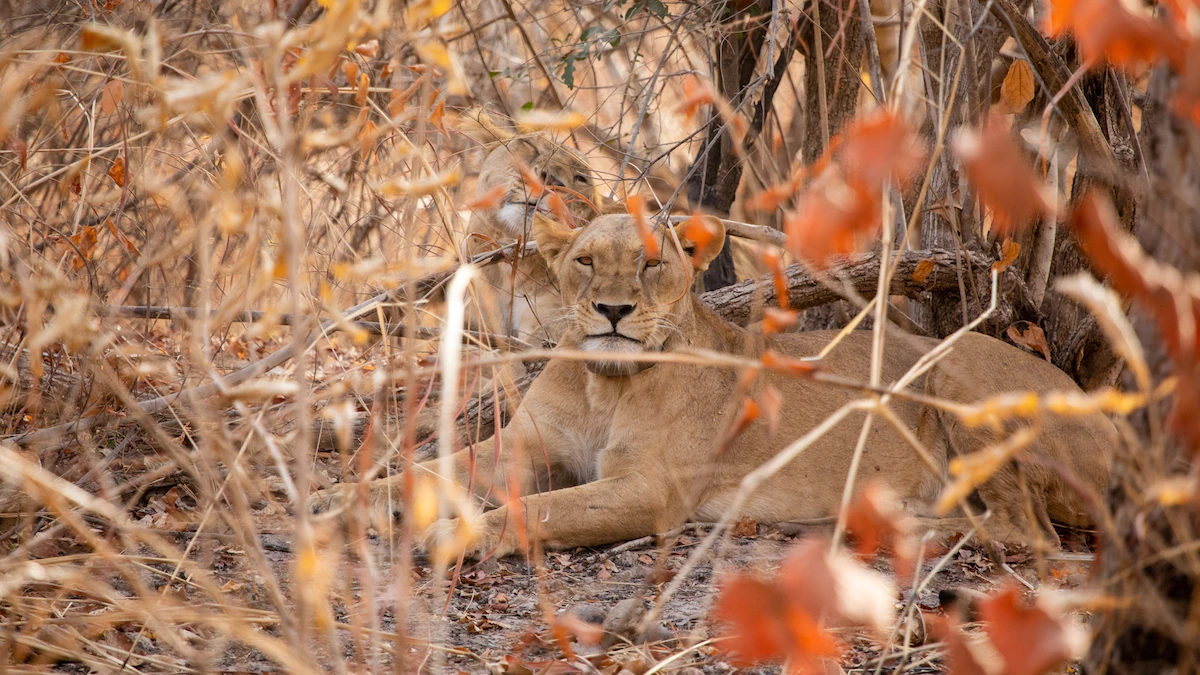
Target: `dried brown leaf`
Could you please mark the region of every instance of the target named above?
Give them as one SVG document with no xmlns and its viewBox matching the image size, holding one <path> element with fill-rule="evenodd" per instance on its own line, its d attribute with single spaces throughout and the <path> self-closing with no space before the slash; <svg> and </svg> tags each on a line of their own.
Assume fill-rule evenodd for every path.
<svg viewBox="0 0 1200 675">
<path fill-rule="evenodd" d="M 1032 70 L 1028 62 L 1022 59 L 1017 59 L 1012 62 L 1001 86 L 1000 99 L 997 105 L 999 112 L 1007 114 L 1019 113 L 1025 109 L 1033 98 L 1035 93 L 1035 84 Z"/>
<path fill-rule="evenodd" d="M 1006 332 L 1007 336 L 1016 344 L 1027 349 L 1040 353 L 1047 361 L 1051 360 L 1048 343 L 1043 329 L 1037 325 L 1027 321 L 1020 321 L 1009 326 Z"/>
<path fill-rule="evenodd" d="M 918 264 L 912 275 L 912 280 L 918 283 L 924 283 L 927 278 L 928 278 L 935 268 L 935 262 L 931 259 L 923 259 Z"/>
</svg>

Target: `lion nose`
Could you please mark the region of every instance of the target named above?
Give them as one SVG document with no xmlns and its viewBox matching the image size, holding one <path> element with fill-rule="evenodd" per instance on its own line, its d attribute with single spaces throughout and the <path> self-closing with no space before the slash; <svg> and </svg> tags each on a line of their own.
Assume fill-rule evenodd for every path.
<svg viewBox="0 0 1200 675">
<path fill-rule="evenodd" d="M 554 176 L 545 171 L 540 171 L 539 176 L 540 180 L 545 184 L 549 186 L 560 187 L 565 187 L 564 183 Z"/>
<path fill-rule="evenodd" d="M 608 319 L 612 325 L 614 332 L 620 320 L 632 313 L 636 305 L 617 305 L 597 304 L 593 303 L 595 310 Z"/>
</svg>

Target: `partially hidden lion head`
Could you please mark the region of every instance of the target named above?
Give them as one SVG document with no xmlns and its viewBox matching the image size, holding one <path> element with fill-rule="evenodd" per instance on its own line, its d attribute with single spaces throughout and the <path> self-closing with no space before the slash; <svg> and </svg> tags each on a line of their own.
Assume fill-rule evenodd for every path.
<svg viewBox="0 0 1200 675">
<path fill-rule="evenodd" d="M 482 213 L 493 226 L 513 238 L 528 234 L 529 218 L 536 211 L 550 213 L 549 193 L 535 195 L 522 174 L 521 166 L 525 168 L 551 191 L 556 192 L 574 217 L 582 223 L 596 215 L 597 181 L 590 166 L 580 155 L 542 135 L 534 134 L 515 135 L 498 127 L 484 113 L 471 120 L 482 133 L 485 144 L 493 146 L 481 166 L 477 183 L 477 195 L 481 198 L 499 189 L 502 195 L 498 204 Z"/>
<path fill-rule="evenodd" d="M 701 251 L 686 235 L 686 223 L 673 227 L 657 224 L 651 232 L 658 245 L 658 254 L 648 254 L 634 217 L 623 214 L 602 215 L 580 229 L 568 229 L 555 220 L 538 213 L 533 216 L 533 232 L 540 251 L 557 280 L 567 309 L 564 343 L 590 353 L 632 355 L 664 351 L 690 308 L 690 290 L 695 272 L 706 268 L 720 251 L 724 242 L 724 227 L 717 218 L 704 218 L 711 236 Z M 648 368 L 652 363 L 601 359 L 585 362 L 589 371 L 604 376 L 629 376 Z"/>
</svg>

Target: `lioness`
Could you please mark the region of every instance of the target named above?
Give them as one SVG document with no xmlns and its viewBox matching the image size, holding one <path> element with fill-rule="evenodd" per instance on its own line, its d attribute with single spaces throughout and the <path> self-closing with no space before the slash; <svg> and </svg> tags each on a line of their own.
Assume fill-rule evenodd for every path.
<svg viewBox="0 0 1200 675">
<path fill-rule="evenodd" d="M 476 193 L 481 198 L 495 191 L 503 192 L 500 200 L 473 212 L 467 227 L 465 246 L 467 253 L 473 255 L 521 240 L 532 241 L 530 218 L 533 212 L 550 212 L 549 194 L 535 194 L 521 173 L 522 166 L 551 191 L 556 191 L 580 225 L 595 217 L 599 197 L 592 168 L 581 156 L 539 134 L 515 135 L 496 126 L 484 112 L 474 118 L 487 143 L 494 145 L 480 167 Z M 481 308 L 485 322 L 500 323 L 489 327 L 495 331 L 533 341 L 556 338 L 555 321 L 562 302 L 541 255 L 519 255 L 515 265 L 493 265 L 482 270 L 483 296 L 495 299 Z"/>
<path fill-rule="evenodd" d="M 630 216 L 605 215 L 578 230 L 568 230 L 547 217 L 533 216 L 537 243 L 572 310 L 562 343 L 596 356 L 594 360 L 552 359 L 526 395 L 517 414 L 497 438 L 453 455 L 451 479 L 496 507 L 479 518 L 467 555 L 508 554 L 519 551 L 522 532 L 554 549 L 597 545 L 664 532 L 689 520 L 708 522 L 719 520 L 746 476 L 860 394 L 764 370 L 748 390 L 757 399 L 771 385 L 783 400 L 773 434 L 766 420 L 756 420 L 730 441 L 727 433 L 743 402 L 736 394 L 741 373 L 730 368 L 663 361 L 658 363 L 615 360 L 612 355 L 665 354 L 695 348 L 758 359 L 768 349 L 792 359 L 817 354 L 833 337 L 826 332 L 760 336 L 725 322 L 688 291 L 694 273 L 691 259 L 673 246 L 674 237 L 660 224 L 661 257 L 649 257 Z M 1044 419 L 1036 441 L 1025 452 L 1039 460 L 1003 469 L 977 491 L 991 515 L 986 524 L 989 534 L 1002 542 L 1027 541 L 1040 529 L 1043 539 L 1057 544 L 1051 520 L 1078 527 L 1090 524 L 1084 503 L 1058 471 L 1097 493 L 1105 487 L 1118 432 L 1106 417 Z M 951 455 L 973 452 L 994 441 L 990 432 L 968 429 L 949 414 L 894 398 L 891 407 L 934 458 L 934 469 L 926 464 L 891 426 L 877 419 L 867 440 L 858 480 L 880 479 L 917 515 L 929 513 Z M 837 513 L 863 417 L 859 412 L 842 421 L 759 488 L 740 513 L 762 523 L 819 518 Z M 971 333 L 915 387 L 926 395 L 966 403 L 1006 391 L 1079 391 L 1069 377 L 1046 362 L 990 337 Z M 870 358 L 870 334 L 858 331 L 842 341 L 822 362 L 828 372 L 867 381 Z M 897 381 L 937 341 L 899 335 L 888 341 L 883 367 L 884 382 Z M 456 520 L 439 520 L 426 533 L 427 546 L 455 532 Z M 388 508 L 385 495 L 393 476 L 372 486 L 377 507 Z M 700 269 L 715 257 L 719 244 L 698 253 Z M 503 504 L 508 495 L 522 495 L 519 507 Z M 418 471 L 438 472 L 436 461 L 419 465 Z M 316 505 L 328 506 L 334 495 L 317 495 Z M 676 232 L 686 250 L 695 246 Z"/>
</svg>

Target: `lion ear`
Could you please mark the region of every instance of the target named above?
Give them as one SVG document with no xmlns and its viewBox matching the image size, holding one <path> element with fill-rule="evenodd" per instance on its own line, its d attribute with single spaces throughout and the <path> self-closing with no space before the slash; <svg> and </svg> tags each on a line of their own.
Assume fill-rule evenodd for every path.
<svg viewBox="0 0 1200 675">
<path fill-rule="evenodd" d="M 516 137 L 514 133 L 499 126 L 489 113 L 484 108 L 475 108 L 461 114 L 456 125 L 457 130 L 485 146 L 490 146 L 508 141 Z"/>
<path fill-rule="evenodd" d="M 721 220 L 712 216 L 696 214 L 675 226 L 675 232 L 684 248 L 692 258 L 696 270 L 704 271 L 723 249 L 726 239 L 726 230 Z"/>
<path fill-rule="evenodd" d="M 533 214 L 532 231 L 540 253 L 546 261 L 548 266 L 553 269 L 557 260 L 569 247 L 580 230 L 571 230 L 561 225 L 558 221 L 539 212 Z"/>
</svg>

